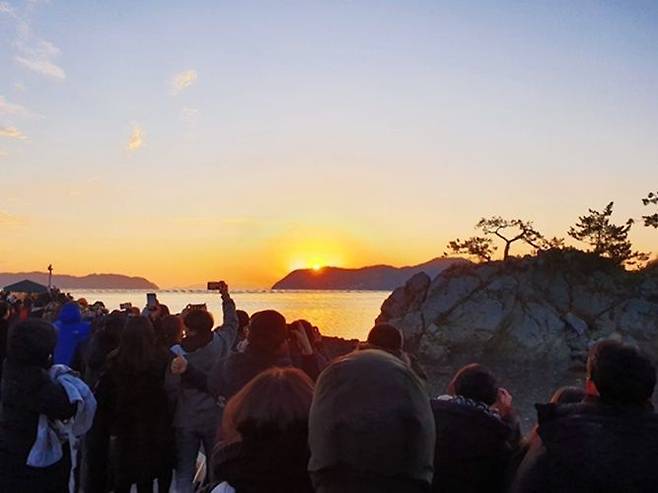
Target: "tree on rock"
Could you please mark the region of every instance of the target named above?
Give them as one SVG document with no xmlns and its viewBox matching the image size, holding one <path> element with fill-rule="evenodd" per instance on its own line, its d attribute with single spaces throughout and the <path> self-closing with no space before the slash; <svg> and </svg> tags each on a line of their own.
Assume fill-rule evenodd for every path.
<svg viewBox="0 0 658 493">
<path fill-rule="evenodd" d="M 448 247 L 452 253 L 473 256 L 477 257 L 481 261 L 487 262 L 491 260 L 496 248 L 496 247 L 492 245 L 492 241 L 490 238 L 474 236 L 465 240 L 457 239 L 449 242 Z"/>
<path fill-rule="evenodd" d="M 514 242 L 521 241 L 538 250 L 550 249 L 554 243 L 558 245 L 561 240 L 555 239 L 548 241 L 535 229 L 532 222 L 519 219 L 505 219 L 499 216 L 494 216 L 489 218 L 483 218 L 476 224 L 476 228 L 481 229 L 485 236 L 477 236 L 464 240 L 457 239 L 449 243 L 448 247 L 453 253 L 470 255 L 478 257 L 481 261 L 490 261 L 496 249 L 492 244 L 492 237 L 496 237 L 504 242 L 503 260 L 508 260 L 511 246 Z"/>
<path fill-rule="evenodd" d="M 476 228 L 481 229 L 485 235 L 497 237 L 504 242 L 503 261 L 508 259 L 512 243 L 519 241 L 524 242 L 538 250 L 543 250 L 542 245 L 544 241 L 543 237 L 534 227 L 532 221 L 524 221 L 520 219 L 505 219 L 499 216 L 495 216 L 490 218 L 483 218 L 477 223 Z"/>
<path fill-rule="evenodd" d="M 628 219 L 624 224 L 618 225 L 612 223 L 610 219 L 613 212 L 614 202 L 609 202 L 602 212 L 590 209 L 588 215 L 580 216 L 575 226 L 570 227 L 568 233 L 572 238 L 589 244 L 591 248 L 589 251 L 597 255 L 608 258 L 621 265 L 635 265 L 648 260 L 648 254 L 631 250 L 633 246 L 628 238 L 629 231 L 634 223 L 634 219 Z"/>
<path fill-rule="evenodd" d="M 642 217 L 644 221 L 644 226 L 658 228 L 658 211 L 656 213 Z M 645 206 L 652 205 L 658 205 L 658 192 L 650 192 L 647 197 L 642 199 L 642 201 Z"/>
</svg>

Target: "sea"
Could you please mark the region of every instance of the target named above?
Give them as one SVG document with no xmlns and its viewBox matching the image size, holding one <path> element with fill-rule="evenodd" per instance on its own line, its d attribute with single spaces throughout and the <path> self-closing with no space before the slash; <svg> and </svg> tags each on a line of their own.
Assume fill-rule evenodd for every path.
<svg viewBox="0 0 658 493">
<path fill-rule="evenodd" d="M 378 315 L 383 302 L 390 295 L 390 291 L 360 291 L 344 290 L 328 291 L 306 290 L 239 290 L 230 292 L 238 308 L 246 311 L 250 314 L 264 309 L 275 309 L 284 315 L 288 321 L 304 319 L 319 327 L 322 335 L 364 340 Z M 222 317 L 221 300 L 218 293 L 204 290 L 159 290 L 155 292 L 160 303 L 167 305 L 172 313 L 179 313 L 189 304 L 206 304 L 208 309 L 213 315 L 217 325 L 221 324 Z M 146 290 L 66 290 L 76 299 L 84 298 L 90 303 L 101 300 L 109 310 L 118 309 L 120 304 L 129 302 L 141 309 L 146 305 Z"/>
</svg>

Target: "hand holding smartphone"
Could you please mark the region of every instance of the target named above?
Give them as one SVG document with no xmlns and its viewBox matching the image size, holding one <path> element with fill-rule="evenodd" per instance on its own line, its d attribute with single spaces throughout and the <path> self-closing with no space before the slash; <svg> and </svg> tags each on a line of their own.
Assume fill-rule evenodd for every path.
<svg viewBox="0 0 658 493">
<path fill-rule="evenodd" d="M 154 310 L 157 306 L 158 302 L 157 301 L 157 297 L 155 293 L 147 293 L 147 308 L 150 310 Z"/>
<path fill-rule="evenodd" d="M 228 285 L 223 281 L 211 281 L 207 283 L 207 290 L 212 291 L 219 291 L 221 295 L 224 295 L 228 293 Z"/>
</svg>

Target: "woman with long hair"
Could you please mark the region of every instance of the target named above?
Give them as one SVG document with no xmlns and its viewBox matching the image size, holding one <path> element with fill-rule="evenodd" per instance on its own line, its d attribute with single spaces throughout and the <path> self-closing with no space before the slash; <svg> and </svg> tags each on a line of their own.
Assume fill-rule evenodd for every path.
<svg viewBox="0 0 658 493">
<path fill-rule="evenodd" d="M 122 333 L 119 348 L 110 355 L 106 372 L 100 379 L 97 390 L 99 420 L 103 420 L 112 437 L 112 451 L 114 470 L 114 489 L 116 493 L 129 492 L 132 484 L 136 484 L 139 493 L 153 492 L 153 480 L 158 479 L 158 491 L 169 491 L 175 458 L 174 438 L 165 382 L 169 359 L 167 351 L 156 344 L 153 326 L 147 317 L 135 317 L 129 319 Z"/>
<path fill-rule="evenodd" d="M 212 463 L 213 479 L 218 486 L 216 491 L 229 491 L 234 490 L 238 493 L 285 492 L 314 492 L 306 469 L 310 455 L 308 447 L 308 417 L 313 394 L 313 382 L 303 371 L 293 368 L 273 368 L 260 374 L 228 401 L 223 417 L 220 441 L 214 453 Z"/>
</svg>

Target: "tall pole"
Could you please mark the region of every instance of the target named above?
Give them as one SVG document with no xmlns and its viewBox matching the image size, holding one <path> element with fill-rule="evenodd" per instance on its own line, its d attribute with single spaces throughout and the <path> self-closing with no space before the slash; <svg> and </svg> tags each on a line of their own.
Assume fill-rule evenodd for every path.
<svg viewBox="0 0 658 493">
<path fill-rule="evenodd" d="M 51 263 L 48 267 L 49 274 L 48 283 L 48 290 L 51 291 L 52 289 L 52 274 L 53 268 Z"/>
</svg>

